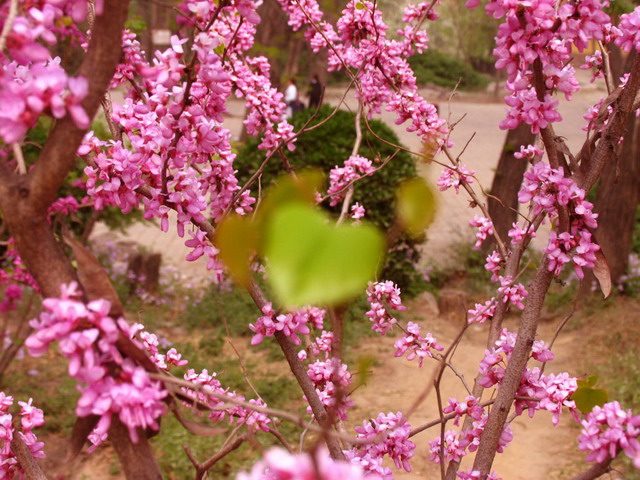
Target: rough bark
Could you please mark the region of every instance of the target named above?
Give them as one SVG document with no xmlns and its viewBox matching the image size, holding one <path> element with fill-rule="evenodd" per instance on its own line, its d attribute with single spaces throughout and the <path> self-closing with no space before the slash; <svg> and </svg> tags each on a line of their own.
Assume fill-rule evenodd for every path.
<svg viewBox="0 0 640 480">
<path fill-rule="evenodd" d="M 622 147 L 615 164 L 604 170 L 601 178 L 598 184 L 596 198 L 594 202 L 594 211 L 599 215 L 598 219 L 599 225 L 596 235 L 609 266 L 613 283 L 616 283 L 626 270 L 632 245 L 632 239 L 638 203 L 640 199 L 640 136 L 640 124 L 632 114 L 628 121 L 628 129 Z"/>
<path fill-rule="evenodd" d="M 627 122 L 627 132 L 614 164 L 604 170 L 598 184 L 594 207 L 594 211 L 599 214 L 598 223 L 597 238 L 610 269 L 612 282 L 616 283 L 627 269 L 629 255 L 631 251 L 633 231 L 635 226 L 636 211 L 640 198 L 640 141 L 640 124 L 635 115 L 631 115 Z M 620 50 L 615 44 L 609 45 L 610 65 L 614 86 L 618 86 L 620 77 L 625 71 L 629 71 L 634 55 L 629 55 L 625 62 Z M 587 293 L 593 280 L 593 275 L 589 275 L 590 281 L 584 283 L 583 293 Z"/>
<path fill-rule="evenodd" d="M 508 131 L 493 181 L 491 189 L 491 195 L 488 199 L 488 209 L 496 234 L 505 242 L 507 238 L 507 233 L 517 219 L 518 202 L 517 197 L 527 165 L 527 160 L 515 158 L 514 153 L 518 152 L 521 146 L 531 145 L 535 140 L 536 135 L 532 133 L 529 125 L 522 123 L 516 129 Z M 488 238 L 481 247 L 486 254 L 494 243 L 492 238 Z"/>
</svg>

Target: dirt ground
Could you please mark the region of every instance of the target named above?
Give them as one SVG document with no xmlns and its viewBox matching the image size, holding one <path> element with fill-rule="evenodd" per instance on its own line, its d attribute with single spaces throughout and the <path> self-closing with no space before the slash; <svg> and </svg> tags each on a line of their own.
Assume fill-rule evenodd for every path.
<svg viewBox="0 0 640 480">
<path fill-rule="evenodd" d="M 527 416 L 515 420 L 511 425 L 515 438 L 502 455 L 497 455 L 493 468 L 501 478 L 512 480 L 539 480 L 553 478 L 556 472 L 574 469 L 582 456 L 577 450 L 577 438 L 579 431 L 568 413 L 563 413 L 559 427 L 553 427 L 550 413 L 538 411 L 532 420 Z M 354 398 L 356 405 L 365 406 L 354 409 L 352 417 L 376 416 L 379 412 L 406 411 L 420 395 L 432 379 L 438 365 L 436 361 L 425 362 L 421 369 L 416 363 L 393 357 L 393 339 L 384 337 L 367 340 L 361 350 L 376 355 L 383 355 L 389 358 L 376 367 L 367 385 L 356 392 Z M 486 347 L 487 327 L 481 325 L 468 328 L 453 358 L 452 362 L 471 387 Z M 461 329 L 460 321 L 454 321 L 435 316 L 432 310 L 414 303 L 411 307 L 408 317 L 420 324 L 423 331 L 431 332 L 445 348 L 455 339 Z M 397 472 L 396 478 L 406 480 L 422 479 L 433 480 L 440 478 L 439 466 L 429 460 L 428 443 L 440 434 L 438 426 L 414 436 L 413 440 L 418 446 L 412 465 L 414 470 L 410 473 Z M 561 335 L 553 348 L 556 358 L 548 364 L 547 373 L 567 371 L 575 375 L 579 374 L 573 355 L 576 336 L 581 334 L 577 331 Z M 436 394 L 432 389 L 420 407 L 408 421 L 413 428 L 438 418 Z M 443 378 L 442 397 L 444 402 L 451 397 L 464 398 L 467 394 L 461 382 L 448 368 Z M 539 338 L 550 339 L 555 331 L 555 323 L 545 323 L 541 325 Z M 511 331 L 517 331 L 517 319 L 513 318 L 504 324 Z M 463 461 L 463 468 L 470 468 L 473 455 Z M 450 422 L 447 429 L 458 429 Z"/>
</svg>

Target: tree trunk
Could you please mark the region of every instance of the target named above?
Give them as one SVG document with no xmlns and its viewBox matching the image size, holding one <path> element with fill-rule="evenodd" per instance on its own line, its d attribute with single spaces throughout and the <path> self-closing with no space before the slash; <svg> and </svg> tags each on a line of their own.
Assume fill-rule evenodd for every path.
<svg viewBox="0 0 640 480">
<path fill-rule="evenodd" d="M 630 115 L 627 124 L 627 132 L 617 158 L 617 162 L 604 170 L 598 185 L 593 210 L 599 214 L 596 238 L 609 265 L 612 282 L 615 284 L 627 269 L 636 217 L 636 211 L 640 198 L 640 157 L 640 124 L 635 115 Z M 618 86 L 620 75 L 629 71 L 633 54 L 628 55 L 626 62 L 617 46 L 609 44 L 610 64 L 614 85 Z M 590 288 L 593 278 L 590 274 L 591 281 L 584 282 L 583 294 Z"/>
<path fill-rule="evenodd" d="M 527 160 L 515 158 L 514 153 L 518 152 L 521 146 L 525 146 L 531 144 L 535 141 L 536 135 L 532 133 L 529 125 L 522 123 L 516 129 L 508 131 L 491 188 L 491 196 L 488 200 L 488 210 L 494 225 L 494 230 L 501 239 L 506 242 L 508 238 L 507 233 L 517 219 L 518 202 L 517 197 L 527 165 Z M 494 238 L 488 238 L 482 246 L 482 250 L 487 254 L 494 244 Z"/>
<path fill-rule="evenodd" d="M 612 280 L 615 284 L 626 271 L 631 250 L 637 207 L 640 200 L 640 157 L 640 123 L 633 114 L 628 121 L 628 129 L 617 162 L 604 171 L 598 186 L 593 209 L 599 214 L 598 220 L 599 226 L 596 232 L 597 240 L 601 247 L 610 268 Z"/>
</svg>

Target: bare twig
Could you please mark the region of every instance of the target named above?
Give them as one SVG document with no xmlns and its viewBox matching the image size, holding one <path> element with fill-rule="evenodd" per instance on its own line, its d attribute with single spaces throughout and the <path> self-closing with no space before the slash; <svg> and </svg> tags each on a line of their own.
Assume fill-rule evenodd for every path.
<svg viewBox="0 0 640 480">
<path fill-rule="evenodd" d="M 18 0 L 11 0 L 9 8 L 9 11 L 2 30 L 0 34 L 0 52 L 4 50 L 6 43 L 7 38 L 13 27 L 14 22 L 18 12 Z"/>
<path fill-rule="evenodd" d="M 359 99 L 358 109 L 356 113 L 354 121 L 355 125 L 356 136 L 352 150 L 351 156 L 357 155 L 358 151 L 359 151 L 362 139 L 362 133 L 361 120 L 363 108 L 363 103 L 362 99 Z M 336 223 L 339 225 L 343 222 L 348 212 L 349 208 L 354 192 L 353 183 L 348 189 L 343 202 L 340 215 Z"/>
<path fill-rule="evenodd" d="M 27 169 L 22 149 L 20 143 L 12 143 L 12 148 L 17 165 L 17 169 L 19 174 L 24 175 L 27 173 Z"/>
</svg>

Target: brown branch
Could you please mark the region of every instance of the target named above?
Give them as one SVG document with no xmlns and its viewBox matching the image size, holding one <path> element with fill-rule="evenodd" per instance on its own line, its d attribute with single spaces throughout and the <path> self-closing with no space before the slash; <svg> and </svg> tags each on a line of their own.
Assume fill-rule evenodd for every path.
<svg viewBox="0 0 640 480">
<path fill-rule="evenodd" d="M 24 470 L 28 480 L 47 480 L 47 478 L 32 455 L 27 445 L 25 444 L 21 433 L 16 433 L 11 442 L 11 450 L 16 456 L 20 465 Z"/>
<path fill-rule="evenodd" d="M 247 440 L 248 433 L 238 437 L 231 443 L 223 447 L 214 455 L 201 464 L 195 457 L 188 445 L 184 445 L 185 452 L 196 470 L 195 480 L 202 480 L 206 478 L 208 470 L 224 457 L 238 448 Z"/>
<path fill-rule="evenodd" d="M 7 38 L 11 31 L 13 27 L 14 22 L 18 12 L 18 0 L 11 0 L 8 14 L 5 20 L 2 31 L 0 34 L 0 53 L 5 47 Z"/>
<path fill-rule="evenodd" d="M 597 463 L 592 466 L 588 469 L 573 477 L 571 480 L 593 480 L 609 472 L 611 469 L 610 465 L 611 465 L 613 458 L 609 457 L 602 462 Z"/>
<path fill-rule="evenodd" d="M 581 175 L 578 183 L 579 187 L 587 191 L 595 184 L 604 166 L 610 163 L 614 156 L 618 142 L 626 130 L 627 117 L 631 114 L 640 85 L 640 55 L 635 55 L 628 80 L 619 97 L 612 102 L 614 110 L 610 117 L 605 131 L 591 156 L 585 156 L 582 160 L 579 171 Z"/>
<path fill-rule="evenodd" d="M 89 91 L 82 105 L 88 117 L 93 118 L 98 110 L 121 55 L 121 36 L 128 9 L 129 0 L 105 0 L 104 8 L 105 14 L 96 18 L 88 49 L 77 75 L 88 79 Z M 38 213 L 44 212 L 55 198 L 68 173 L 75 164 L 76 152 L 86 131 L 76 126 L 69 114 L 56 123 L 34 167 L 29 175 L 30 202 Z"/>
<path fill-rule="evenodd" d="M 479 470 L 483 479 L 489 473 L 497 450 L 501 434 L 517 390 L 521 384 L 522 374 L 528 361 L 536 334 L 542 306 L 554 273 L 548 270 L 548 260 L 545 256 L 529 289 L 529 293 L 518 332 L 515 346 L 506 369 L 505 376 L 497 395 L 494 406 L 489 415 L 485 429 L 481 437 L 479 447 L 474 461 L 473 470 Z"/>
</svg>

